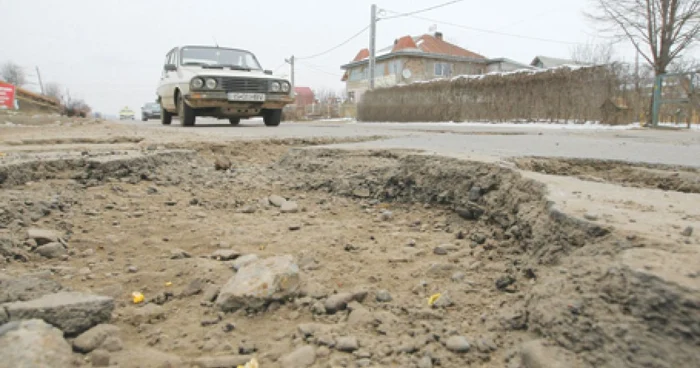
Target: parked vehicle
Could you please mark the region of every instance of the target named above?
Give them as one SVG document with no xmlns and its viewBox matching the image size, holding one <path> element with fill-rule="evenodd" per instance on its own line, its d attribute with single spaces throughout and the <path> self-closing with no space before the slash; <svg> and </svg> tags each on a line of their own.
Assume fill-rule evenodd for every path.
<svg viewBox="0 0 700 368">
<path fill-rule="evenodd" d="M 293 102 L 291 95 L 291 85 L 289 81 L 271 76 L 272 72 L 263 70 L 254 54 L 245 50 L 205 46 L 185 46 L 172 49 L 167 55 L 162 76 L 157 93 L 159 102 L 162 108 L 161 119 L 162 124 L 169 125 L 176 114 L 183 126 L 193 126 L 197 116 L 205 116 L 228 120 L 233 125 L 239 124 L 241 119 L 257 116 L 262 116 L 266 126 L 279 126 L 284 106 Z"/>
<path fill-rule="evenodd" d="M 135 116 L 134 111 L 127 107 L 125 107 L 120 111 L 119 116 L 120 120 L 135 120 Z"/>
<path fill-rule="evenodd" d="M 150 119 L 159 119 L 161 116 L 161 108 L 159 103 L 146 103 L 141 109 L 141 117 L 142 121 L 146 121 Z"/>
</svg>

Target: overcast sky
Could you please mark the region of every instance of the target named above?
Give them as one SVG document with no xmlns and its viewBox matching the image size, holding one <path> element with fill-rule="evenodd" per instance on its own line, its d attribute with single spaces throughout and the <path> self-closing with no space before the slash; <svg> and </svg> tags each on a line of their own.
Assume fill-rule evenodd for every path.
<svg viewBox="0 0 700 368">
<path fill-rule="evenodd" d="M 372 2 L 389 11 L 408 12 L 446 2 L 446 0 L 358 0 L 348 1 L 326 0 L 258 0 L 254 1 L 222 0 L 183 1 L 179 0 L 125 0 L 113 1 L 91 0 L 0 0 L 1 17 L 0 63 L 10 60 L 24 66 L 33 77 L 35 65 L 40 68 L 44 82 L 57 82 L 69 88 L 72 95 L 85 99 L 95 111 L 115 115 L 125 105 L 137 110 L 146 102 L 154 100 L 165 54 L 174 46 L 188 44 L 212 45 L 215 38 L 219 45 L 247 49 L 255 53 L 265 69 L 276 70 L 280 76 L 290 73 L 283 60 L 293 54 L 300 57 L 317 54 L 337 45 L 368 25 Z M 548 39 L 562 42 L 549 42 L 473 30 L 437 23 L 446 40 L 491 58 L 506 57 L 528 64 L 536 55 L 569 58 L 574 43 L 603 42 L 582 13 L 590 0 L 505 0 L 497 1 L 468 0 L 419 15 L 443 22 L 527 37 Z M 368 32 L 325 56 L 298 62 L 296 85 L 343 90 L 341 65 L 351 60 L 360 49 L 368 45 Z M 406 17 L 379 22 L 377 48 L 391 44 L 396 37 L 426 33 L 435 22 Z M 618 57 L 633 60 L 631 48 L 619 46 Z"/>
</svg>

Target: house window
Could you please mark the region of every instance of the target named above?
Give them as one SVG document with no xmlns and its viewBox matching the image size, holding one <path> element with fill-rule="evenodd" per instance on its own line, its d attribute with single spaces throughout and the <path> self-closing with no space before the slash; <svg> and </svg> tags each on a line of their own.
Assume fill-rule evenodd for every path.
<svg viewBox="0 0 700 368">
<path fill-rule="evenodd" d="M 349 102 L 354 103 L 355 101 L 355 93 L 353 90 L 352 92 L 348 92 L 348 100 Z"/>
<path fill-rule="evenodd" d="M 434 66 L 434 70 L 435 76 L 447 77 L 452 75 L 452 65 L 448 63 L 435 63 Z"/>
<path fill-rule="evenodd" d="M 397 75 L 401 73 L 403 69 L 402 64 L 403 64 L 401 60 L 395 60 L 390 62 L 389 63 L 389 75 Z"/>
<path fill-rule="evenodd" d="M 356 68 L 351 70 L 350 73 L 349 77 L 349 81 L 358 81 L 362 80 L 367 79 L 367 69 L 363 67 L 361 68 Z"/>
</svg>

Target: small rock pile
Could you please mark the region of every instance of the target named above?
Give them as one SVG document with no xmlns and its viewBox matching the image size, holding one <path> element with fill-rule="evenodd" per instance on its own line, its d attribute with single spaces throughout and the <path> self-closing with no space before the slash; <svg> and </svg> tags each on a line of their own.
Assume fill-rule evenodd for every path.
<svg viewBox="0 0 700 368">
<path fill-rule="evenodd" d="M 109 352 L 122 350 L 122 343 L 118 336 L 119 328 L 108 324 L 115 306 L 112 298 L 91 294 L 63 290 L 61 285 L 53 281 L 38 277 L 0 278 L 0 354 L 3 358 L 0 362 L 0 368 L 11 367 L 48 366 L 57 367 L 72 366 L 77 358 L 73 354 L 73 350 L 82 354 L 92 353 L 91 359 L 93 366 L 109 366 Z"/>
</svg>

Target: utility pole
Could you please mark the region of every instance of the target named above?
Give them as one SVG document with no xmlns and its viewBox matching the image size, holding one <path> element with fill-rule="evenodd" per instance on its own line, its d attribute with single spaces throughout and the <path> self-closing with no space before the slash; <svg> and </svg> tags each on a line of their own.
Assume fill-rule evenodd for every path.
<svg viewBox="0 0 700 368">
<path fill-rule="evenodd" d="M 286 61 L 289 65 L 290 63 L 291 71 L 291 78 L 290 83 L 291 81 L 290 95 L 293 95 L 294 91 L 295 83 L 295 57 L 293 54 L 289 59 L 285 59 L 285 63 Z"/>
<path fill-rule="evenodd" d="M 371 13 L 370 36 L 370 45 L 369 49 L 370 53 L 369 62 L 369 89 L 373 90 L 375 86 L 375 75 L 376 53 L 376 34 L 377 12 L 377 7 L 375 3 L 371 7 Z"/>
<path fill-rule="evenodd" d="M 38 81 L 40 88 L 42 96 L 45 93 L 44 88 L 44 86 L 41 77 L 40 72 L 38 66 L 36 66 L 36 69 Z"/>
</svg>

